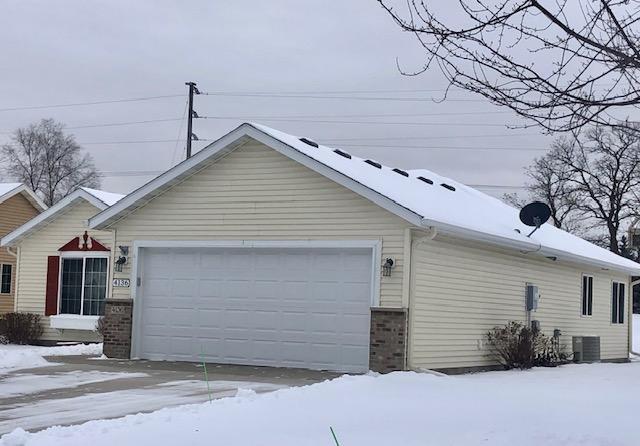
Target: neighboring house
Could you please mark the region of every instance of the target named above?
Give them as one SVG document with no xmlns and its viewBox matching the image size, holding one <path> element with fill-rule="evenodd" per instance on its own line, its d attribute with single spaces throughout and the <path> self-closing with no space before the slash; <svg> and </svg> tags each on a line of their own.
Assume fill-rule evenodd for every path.
<svg viewBox="0 0 640 446">
<path fill-rule="evenodd" d="M 77 340 L 96 340 L 95 326 L 97 320 L 104 310 L 104 302 L 109 286 L 109 264 L 111 260 L 112 232 L 89 230 L 86 225 L 89 218 L 121 199 L 122 195 L 85 188 L 79 188 L 48 209 L 2 238 L 0 245 L 17 251 L 16 311 L 43 314 L 44 331 L 43 341 Z"/>
<path fill-rule="evenodd" d="M 31 219 L 47 208 L 47 207 L 33 191 L 21 183 L 0 183 L 0 237 L 4 236 Z M 0 252 L 0 315 L 14 311 L 15 282 L 16 259 L 15 254 L 1 247 Z"/>
<path fill-rule="evenodd" d="M 547 224 L 529 238 L 530 229 L 519 222 L 518 210 L 476 190 L 429 171 L 395 169 L 259 125 L 244 124 L 89 220 L 92 230 L 113 231 L 125 264 L 120 271 L 112 271 L 114 286 L 107 302 L 105 352 L 108 356 L 310 368 L 354 372 L 420 368 L 458 370 L 495 365 L 484 340 L 487 330 L 512 320 L 538 319 L 545 334 L 561 329 L 561 342 L 571 350 L 572 336 L 597 336 L 603 360 L 626 360 L 629 350 L 629 283 L 631 274 L 640 274 L 639 265 Z M 538 309 L 529 316 L 525 310 L 525 289 L 529 283 L 538 287 L 541 297 Z"/>
</svg>

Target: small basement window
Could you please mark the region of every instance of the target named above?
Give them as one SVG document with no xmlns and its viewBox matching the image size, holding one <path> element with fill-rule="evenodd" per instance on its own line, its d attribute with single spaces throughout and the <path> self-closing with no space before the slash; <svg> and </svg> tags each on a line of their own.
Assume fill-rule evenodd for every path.
<svg viewBox="0 0 640 446">
<path fill-rule="evenodd" d="M 391 170 L 403 176 L 408 177 L 409 175 L 406 171 L 396 168 L 395 168 Z"/>
<path fill-rule="evenodd" d="M 335 153 L 339 155 L 348 159 L 350 159 L 352 158 L 350 154 L 339 149 L 335 149 L 334 152 Z"/>
<path fill-rule="evenodd" d="M 624 324 L 625 304 L 625 284 L 620 282 L 615 282 L 615 280 L 612 284 L 612 324 Z"/>
<path fill-rule="evenodd" d="M 582 316 L 592 316 L 593 304 L 593 276 L 583 275 L 582 278 L 582 295 L 581 312 Z"/>
<path fill-rule="evenodd" d="M 11 264 L 3 264 L 0 273 L 0 293 L 7 294 L 11 293 L 12 266 Z"/>
<path fill-rule="evenodd" d="M 433 181 L 429 179 L 422 176 L 419 176 L 418 179 L 428 184 L 433 185 L 434 183 Z"/>
<path fill-rule="evenodd" d="M 364 162 L 370 165 L 379 169 L 381 169 L 381 164 L 369 159 L 368 159 Z"/>
</svg>

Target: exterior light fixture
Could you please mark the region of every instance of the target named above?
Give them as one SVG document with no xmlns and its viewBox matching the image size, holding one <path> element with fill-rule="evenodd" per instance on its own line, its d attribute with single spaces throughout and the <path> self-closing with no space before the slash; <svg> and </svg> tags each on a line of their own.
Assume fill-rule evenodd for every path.
<svg viewBox="0 0 640 446">
<path fill-rule="evenodd" d="M 123 265 L 126 264 L 127 260 L 127 256 L 129 252 L 129 247 L 127 246 L 119 246 L 120 254 L 118 258 L 115 262 L 115 266 L 114 268 L 116 272 L 122 272 Z"/>
<path fill-rule="evenodd" d="M 391 258 L 387 258 L 384 263 L 382 267 L 383 272 L 383 276 L 388 277 L 392 276 L 391 275 L 392 269 L 394 268 L 395 264 L 394 260 Z"/>
</svg>

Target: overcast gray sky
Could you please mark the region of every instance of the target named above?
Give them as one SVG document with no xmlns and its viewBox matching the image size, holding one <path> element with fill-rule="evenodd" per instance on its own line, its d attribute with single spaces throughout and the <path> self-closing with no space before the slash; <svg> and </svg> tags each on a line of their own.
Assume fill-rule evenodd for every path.
<svg viewBox="0 0 640 446">
<path fill-rule="evenodd" d="M 97 167 L 106 174 L 102 189 L 126 193 L 152 179 L 150 172 L 163 171 L 184 158 L 185 127 L 181 119 L 185 111 L 186 81 L 194 80 L 202 91 L 221 94 L 195 97 L 195 108 L 200 115 L 217 119 L 195 120 L 194 131 L 201 139 L 215 139 L 244 121 L 253 121 L 376 159 L 392 166 L 429 169 L 497 195 L 524 184 L 523 168 L 547 148 L 551 139 L 535 129 L 509 129 L 508 125 L 524 124 L 514 114 L 464 92 L 452 92 L 442 104 L 431 100 L 441 98 L 447 82 L 436 68 L 418 77 L 405 77 L 397 71 L 396 60 L 408 70 L 420 67 L 424 56 L 413 37 L 401 32 L 374 0 L 328 1 L 324 0 L 216 1 L 50 1 L 20 0 L 1 3 L 0 45 L 3 57 L 0 73 L 0 142 L 7 142 L 11 130 L 49 116 L 64 123 L 95 159 Z M 143 101 L 67 107 L 6 110 L 14 108 L 166 95 L 176 96 Z M 297 93 L 314 97 L 259 97 L 237 93 Z M 85 126 L 158 120 L 150 123 L 96 127 Z M 207 142 L 194 142 L 194 150 L 200 150 Z"/>
</svg>

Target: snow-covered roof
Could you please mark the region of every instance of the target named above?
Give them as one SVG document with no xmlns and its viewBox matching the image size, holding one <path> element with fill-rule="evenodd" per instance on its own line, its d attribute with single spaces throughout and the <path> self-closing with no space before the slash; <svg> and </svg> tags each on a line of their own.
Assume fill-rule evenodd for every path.
<svg viewBox="0 0 640 446">
<path fill-rule="evenodd" d="M 40 211 L 47 209 L 47 207 L 37 195 L 32 190 L 22 183 L 0 183 L 0 203 L 1 203 L 14 196 L 18 194 L 22 194 L 34 207 Z"/>
<path fill-rule="evenodd" d="M 435 228 L 440 232 L 474 240 L 482 241 L 539 255 L 619 270 L 631 274 L 640 274 L 640 265 L 548 224 L 544 225 L 530 237 L 526 236 L 532 229 L 520 223 L 518 210 L 497 199 L 465 185 L 425 169 L 408 170 L 396 169 L 351 155 L 340 149 L 324 146 L 262 125 L 245 123 L 183 162 L 143 186 L 112 207 L 90 219 L 90 227 L 104 228 L 132 209 L 140 206 L 198 169 L 205 163 L 212 163 L 249 139 L 257 140 L 364 196 L 384 208 L 398 215 L 417 226 Z"/>
<path fill-rule="evenodd" d="M 95 189 L 85 187 L 81 187 L 81 189 L 92 195 L 99 200 L 103 202 L 106 206 L 111 206 L 116 203 L 125 196 L 122 194 L 113 193 Z"/>
<path fill-rule="evenodd" d="M 26 237 L 35 232 L 44 225 L 54 220 L 59 214 L 79 200 L 84 200 L 90 203 L 100 211 L 104 210 L 124 197 L 122 194 L 117 194 L 89 188 L 80 187 L 51 207 L 5 236 L 0 241 L 0 246 L 14 246 Z"/>
</svg>

